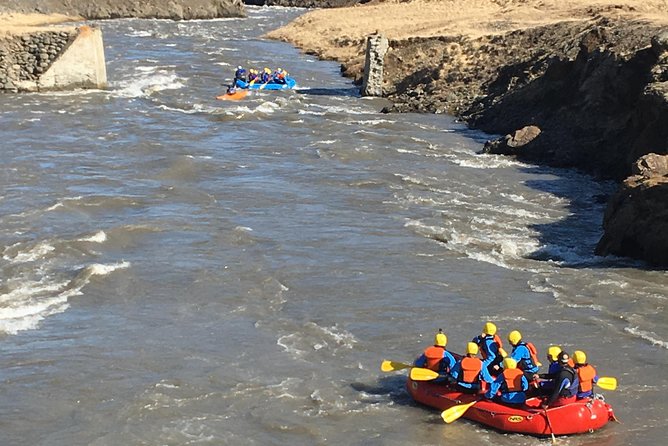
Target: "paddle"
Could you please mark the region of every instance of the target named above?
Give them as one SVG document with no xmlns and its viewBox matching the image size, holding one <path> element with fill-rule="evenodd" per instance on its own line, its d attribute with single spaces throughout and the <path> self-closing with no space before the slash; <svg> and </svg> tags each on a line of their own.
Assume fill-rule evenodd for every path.
<svg viewBox="0 0 668 446">
<path fill-rule="evenodd" d="M 599 377 L 598 381 L 596 382 L 596 386 L 597 385 L 603 389 L 608 390 L 612 390 L 610 391 L 616 390 L 617 386 L 617 382 L 616 378 L 612 377 Z"/>
<path fill-rule="evenodd" d="M 259 89 L 260 90 L 264 89 L 269 82 L 270 84 L 271 79 L 271 77 L 269 80 L 261 85 Z"/>
<path fill-rule="evenodd" d="M 544 409 L 544 412 L 548 427 L 550 430 L 551 437 L 552 439 L 552 443 L 555 444 L 556 442 L 556 438 L 552 428 L 548 414 L 547 409 Z"/>
<path fill-rule="evenodd" d="M 441 417 L 444 421 L 444 422 L 449 424 L 453 422 L 459 418 L 471 407 L 480 400 L 475 400 L 469 403 L 457 405 L 445 410 L 441 413 Z"/>
<path fill-rule="evenodd" d="M 388 360 L 384 360 L 381 364 L 381 369 L 383 372 L 387 372 L 400 370 L 413 367 L 412 366 L 412 365 L 400 362 Z"/>
<path fill-rule="evenodd" d="M 429 369 L 423 368 L 415 367 L 410 370 L 410 378 L 415 381 L 428 381 L 433 380 L 442 376 L 438 373 Z"/>
</svg>

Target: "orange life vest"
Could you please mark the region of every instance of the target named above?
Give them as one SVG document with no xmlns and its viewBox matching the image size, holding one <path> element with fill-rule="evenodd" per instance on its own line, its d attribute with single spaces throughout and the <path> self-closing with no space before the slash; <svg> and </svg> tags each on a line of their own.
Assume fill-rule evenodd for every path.
<svg viewBox="0 0 668 446">
<path fill-rule="evenodd" d="M 461 381 L 468 383 L 475 383 L 482 369 L 482 362 L 478 357 L 466 357 L 462 358 L 461 362 L 462 376 Z"/>
<path fill-rule="evenodd" d="M 537 353 L 538 353 L 536 348 L 534 344 L 530 342 L 526 342 L 525 344 L 527 347 L 529 351 L 532 363 L 539 368 L 541 365 L 540 361 L 538 360 Z"/>
<path fill-rule="evenodd" d="M 426 364 L 426 368 L 430 369 L 434 371 L 438 372 L 441 360 L 442 360 L 445 349 L 444 347 L 436 346 L 431 346 L 424 350 L 424 354 L 427 360 Z"/>
<path fill-rule="evenodd" d="M 519 392 L 523 391 L 522 384 L 522 378 L 524 375 L 523 371 L 517 368 L 513 369 L 507 369 L 503 371 L 503 374 L 508 393 L 509 392 Z"/>
<path fill-rule="evenodd" d="M 499 349 L 503 348 L 503 344 L 501 339 L 498 334 L 495 334 L 494 336 L 494 340 L 497 344 Z"/>
<path fill-rule="evenodd" d="M 596 375 L 596 371 L 593 366 L 586 364 L 576 368 L 579 380 L 579 392 L 584 392 L 591 391 L 593 387 L 593 380 Z"/>
</svg>

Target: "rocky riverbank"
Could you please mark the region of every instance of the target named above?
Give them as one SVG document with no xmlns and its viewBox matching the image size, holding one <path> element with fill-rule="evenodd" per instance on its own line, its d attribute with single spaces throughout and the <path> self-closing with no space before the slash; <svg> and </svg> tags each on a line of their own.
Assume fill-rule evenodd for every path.
<svg viewBox="0 0 668 446">
<path fill-rule="evenodd" d="M 651 152 L 660 155 L 668 154 L 668 47 L 668 36 L 662 32 L 668 24 L 668 4 L 657 0 L 586 1 L 580 0 L 428 0 L 398 1 L 389 0 L 350 8 L 309 12 L 286 27 L 270 33 L 270 37 L 292 42 L 307 52 L 341 62 L 344 73 L 360 81 L 363 67 L 366 36 L 377 31 L 390 39 L 390 49 L 385 59 L 383 94 L 395 103 L 386 111 L 452 113 L 476 128 L 495 134 L 516 134 L 487 145 L 488 152 L 511 154 L 532 162 L 580 169 L 602 178 L 621 180 L 630 175 L 633 164 L 640 157 Z M 626 224 L 632 226 L 635 220 L 656 233 L 666 233 L 668 222 L 665 211 L 668 195 L 660 182 L 635 179 L 642 184 L 645 205 L 637 207 L 625 203 Z M 624 255 L 668 266 L 668 258 L 647 253 L 668 250 L 668 241 L 659 237 L 635 238 L 633 242 L 613 242 L 623 236 L 610 231 L 621 225 L 611 224 L 606 216 L 605 232 L 599 253 Z M 619 206 L 619 200 L 612 200 L 610 206 Z M 607 216 L 618 214 L 609 210 Z"/>
</svg>

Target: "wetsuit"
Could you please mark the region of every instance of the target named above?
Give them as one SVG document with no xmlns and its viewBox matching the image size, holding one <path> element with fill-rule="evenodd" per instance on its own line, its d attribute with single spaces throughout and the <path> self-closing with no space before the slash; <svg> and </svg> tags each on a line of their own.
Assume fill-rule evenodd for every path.
<svg viewBox="0 0 668 446">
<path fill-rule="evenodd" d="M 558 372 L 554 374 L 541 374 L 540 378 L 550 379 L 554 384 L 551 394 L 546 402 L 546 406 L 556 406 L 563 405 L 575 400 L 579 385 L 579 381 L 576 371 L 568 365 L 561 365 L 560 363 Z"/>
<path fill-rule="evenodd" d="M 499 352 L 499 345 L 495 336 L 491 335 L 486 335 L 484 336 L 480 335 L 475 337 L 472 341 L 478 345 L 483 359 L 483 367 L 487 368 L 488 375 L 495 375 L 496 373 L 495 367 L 501 363 L 503 359 Z"/>
</svg>

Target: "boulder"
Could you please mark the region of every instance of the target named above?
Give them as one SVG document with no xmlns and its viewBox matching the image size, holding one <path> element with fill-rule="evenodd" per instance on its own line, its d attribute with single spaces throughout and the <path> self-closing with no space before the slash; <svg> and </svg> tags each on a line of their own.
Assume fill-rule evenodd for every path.
<svg viewBox="0 0 668 446">
<path fill-rule="evenodd" d="M 636 174 L 626 179 L 618 191 L 609 201 L 604 218 L 604 234 L 596 248 L 596 255 L 613 255 L 629 257 L 646 261 L 653 265 L 664 267 L 668 266 L 668 155 L 658 155 L 653 153 L 644 156 L 634 163 L 633 170 Z"/>
<path fill-rule="evenodd" d="M 541 133 L 541 129 L 534 125 L 530 126 L 527 126 L 513 132 L 495 140 L 491 140 L 486 142 L 483 148 L 483 153 L 510 155 L 516 155 L 520 150 L 538 137 Z"/>
</svg>

